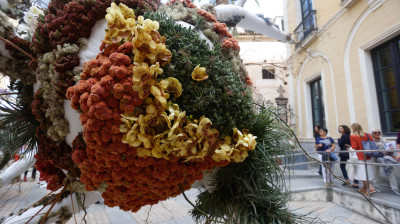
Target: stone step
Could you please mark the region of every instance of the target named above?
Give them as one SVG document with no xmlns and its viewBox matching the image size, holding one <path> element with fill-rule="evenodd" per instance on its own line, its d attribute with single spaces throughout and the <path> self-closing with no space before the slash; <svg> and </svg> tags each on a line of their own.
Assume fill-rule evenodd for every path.
<svg viewBox="0 0 400 224">
<path fill-rule="evenodd" d="M 331 202 L 342 207 L 359 214 L 365 217 L 381 223 L 388 223 L 384 217 L 363 197 L 360 194 L 345 186 L 342 186 L 340 180 L 334 180 L 335 187 L 326 187 L 321 179 L 295 179 L 290 179 L 291 200 L 299 202 Z M 380 189 L 381 192 L 377 192 L 371 196 L 371 200 L 379 210 L 381 210 L 385 216 L 389 219 L 391 223 L 400 223 L 400 196 L 395 195 L 388 190 Z"/>
</svg>

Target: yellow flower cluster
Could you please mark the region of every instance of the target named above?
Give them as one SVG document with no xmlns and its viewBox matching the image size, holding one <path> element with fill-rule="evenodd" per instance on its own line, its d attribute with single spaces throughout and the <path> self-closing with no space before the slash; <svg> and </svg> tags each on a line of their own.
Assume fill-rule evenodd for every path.
<svg viewBox="0 0 400 224">
<path fill-rule="evenodd" d="M 106 10 L 107 13 L 105 17 L 108 23 L 108 29 L 106 29 L 106 34 L 104 42 L 107 44 L 120 43 L 121 41 L 128 42 L 132 40 L 133 36 L 132 29 L 136 24 L 136 18 L 133 10 L 121 3 L 118 7 L 115 3 L 112 3 L 110 7 Z"/>
<path fill-rule="evenodd" d="M 168 160 L 170 155 L 183 158 L 187 161 L 202 159 L 206 156 L 211 156 L 217 162 L 226 160 L 240 162 L 246 159 L 248 150 L 254 150 L 256 145 L 255 137 L 245 131 L 243 135 L 236 127 L 232 138 L 228 136 L 223 141 L 219 140 L 219 132 L 215 129 L 211 128 L 212 122 L 203 116 L 198 121 L 187 117 L 185 111 L 180 111 L 179 106 L 168 101 L 171 93 L 177 98 L 182 94 L 182 86 L 178 79 L 171 77 L 158 81 L 156 77 L 164 72 L 160 67 L 170 62 L 172 55 L 165 45 L 166 38 L 158 33 L 159 23 L 139 16 L 136 21 L 133 10 L 122 4 L 118 6 L 114 3 L 107 10 L 106 20 L 109 22 L 104 43 L 109 44 L 125 42 L 131 42 L 133 46 L 134 62 L 132 80 L 133 84 L 132 89 L 139 94 L 140 98 L 144 100 L 143 104 L 131 114 L 123 114 L 121 119 L 123 123 L 120 127 L 120 131 L 124 134 L 122 142 L 136 148 L 138 157 L 151 156 L 157 158 L 164 158 Z M 192 78 L 197 81 L 202 81 L 208 78 L 205 67 L 198 65 L 192 73 Z"/>
<path fill-rule="evenodd" d="M 244 134 L 240 132 L 237 128 L 234 128 L 233 133 L 233 142 L 231 136 L 226 136 L 224 142 L 219 142 L 220 149 L 215 150 L 212 156 L 213 159 L 218 162 L 222 160 L 227 160 L 232 159 L 236 162 L 242 162 L 248 155 L 248 150 L 254 150 L 256 146 L 256 137 L 249 133 L 248 134 L 248 130 L 244 130 Z"/>
<path fill-rule="evenodd" d="M 104 42 L 107 44 L 126 42 L 130 42 L 133 44 L 134 62 L 139 63 L 148 62 L 148 64 L 154 64 L 157 60 L 163 66 L 169 62 L 173 54 L 166 48 L 165 44 L 166 38 L 160 35 L 158 31 L 159 27 L 159 23 L 157 21 L 153 21 L 149 19 L 144 20 L 144 16 L 138 16 L 137 21 L 133 10 L 121 3 L 118 7 L 115 3 L 112 3 L 110 7 L 106 10 L 107 14 L 105 17 L 108 23 L 108 29 L 106 29 L 106 34 Z"/>
<path fill-rule="evenodd" d="M 156 158 L 164 158 L 168 160 L 170 154 L 179 157 L 186 158 L 187 161 L 202 159 L 209 154 L 213 159 L 218 162 L 225 160 L 238 162 L 242 162 L 248 155 L 247 151 L 254 150 L 256 145 L 255 136 L 247 133 L 243 134 L 235 128 L 233 138 L 226 136 L 224 141 L 218 140 L 219 132 L 215 129 L 211 128 L 212 123 L 208 118 L 202 117 L 198 121 L 187 118 L 185 111 L 180 111 L 178 105 L 167 102 L 168 110 L 161 112 L 158 111 L 155 105 L 155 100 L 148 96 L 143 104 L 145 108 L 145 114 L 140 114 L 138 117 L 134 116 L 123 115 L 122 119 L 123 123 L 120 128 L 121 132 L 126 133 L 123 137 L 122 142 L 137 148 L 137 155 L 140 157 L 152 156 Z"/>
</svg>

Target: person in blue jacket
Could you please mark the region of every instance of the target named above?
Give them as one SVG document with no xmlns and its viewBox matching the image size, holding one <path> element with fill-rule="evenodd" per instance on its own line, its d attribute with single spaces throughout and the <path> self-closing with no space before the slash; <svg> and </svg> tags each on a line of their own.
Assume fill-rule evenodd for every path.
<svg viewBox="0 0 400 224">
<path fill-rule="evenodd" d="M 327 163 L 333 173 L 334 167 L 334 163 L 329 162 L 332 161 L 336 161 L 339 159 L 338 158 L 334 152 L 333 152 L 335 148 L 335 144 L 334 140 L 330 137 L 327 136 L 328 131 L 326 128 L 322 127 L 320 130 L 320 136 L 316 138 L 316 142 L 315 143 L 317 151 L 321 153 L 322 155 L 322 161 Z M 326 186 L 333 186 L 332 179 L 333 181 L 333 175 L 328 169 L 327 171 L 325 166 L 322 166 L 322 173 L 324 181 Z"/>
</svg>

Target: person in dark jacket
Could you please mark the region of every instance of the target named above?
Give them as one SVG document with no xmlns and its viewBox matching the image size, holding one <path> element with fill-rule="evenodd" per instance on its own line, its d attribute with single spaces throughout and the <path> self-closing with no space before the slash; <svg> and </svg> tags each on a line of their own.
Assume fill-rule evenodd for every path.
<svg viewBox="0 0 400 224">
<path fill-rule="evenodd" d="M 314 127 L 314 131 L 313 135 L 315 139 L 315 140 L 320 137 L 319 130 L 320 132 L 321 126 L 319 125 L 315 125 Z M 322 176 L 322 165 L 319 165 L 319 170 L 314 174 Z M 315 147 L 317 150 L 316 144 Z"/>
<path fill-rule="evenodd" d="M 338 131 L 341 135 L 341 136 L 338 140 L 338 144 L 340 148 L 340 151 L 347 151 L 346 145 L 351 145 L 350 138 L 350 136 L 351 132 L 349 127 L 345 125 L 340 125 L 338 129 Z M 344 187 L 345 186 L 349 183 L 348 173 L 347 175 L 346 165 L 345 163 L 341 163 L 340 166 L 343 176 L 347 183 L 343 183 Z M 349 154 L 347 153 L 340 152 L 339 155 L 340 158 L 340 162 L 346 162 L 349 158 Z"/>
</svg>

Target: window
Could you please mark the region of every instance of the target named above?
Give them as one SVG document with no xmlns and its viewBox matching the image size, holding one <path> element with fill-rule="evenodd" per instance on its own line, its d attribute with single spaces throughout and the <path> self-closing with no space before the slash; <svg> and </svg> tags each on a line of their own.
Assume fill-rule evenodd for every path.
<svg viewBox="0 0 400 224">
<path fill-rule="evenodd" d="M 300 0 L 301 2 L 302 17 L 303 23 L 304 38 L 313 30 L 314 26 L 314 20 L 311 14 L 312 14 L 312 0 Z"/>
<path fill-rule="evenodd" d="M 325 115 L 324 108 L 323 93 L 322 88 L 321 77 L 316 80 L 311 82 L 310 85 L 311 94 L 312 110 L 313 126 L 318 125 L 325 127 Z"/>
<path fill-rule="evenodd" d="M 274 70 L 272 69 L 262 69 L 262 78 L 265 79 L 275 79 Z"/>
<path fill-rule="evenodd" d="M 374 71 L 380 115 L 381 121 L 382 131 L 387 134 L 396 134 L 400 129 L 400 36 L 397 37 L 372 50 L 372 54 L 374 67 Z"/>
<path fill-rule="evenodd" d="M 301 4 L 302 16 L 302 20 L 304 20 L 309 14 L 312 10 L 312 0 L 300 0 Z"/>
<path fill-rule="evenodd" d="M 315 10 L 313 10 L 312 4 L 312 0 L 300 0 L 301 10 L 301 15 L 302 21 L 294 31 L 296 40 L 297 42 L 301 42 L 303 40 L 313 31 L 317 29 L 315 25 Z"/>
</svg>

